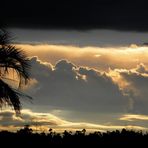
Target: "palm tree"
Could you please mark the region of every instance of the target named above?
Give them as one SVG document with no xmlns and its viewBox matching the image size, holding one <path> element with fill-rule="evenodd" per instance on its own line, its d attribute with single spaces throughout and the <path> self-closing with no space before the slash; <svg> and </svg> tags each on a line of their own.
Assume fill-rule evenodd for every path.
<svg viewBox="0 0 148 148">
<path fill-rule="evenodd" d="M 29 79 L 29 70 L 30 68 L 29 61 L 26 56 L 24 52 L 20 49 L 15 47 L 15 46 L 10 44 L 10 36 L 8 32 L 2 29 L 0 29 L 0 107 L 7 105 L 13 107 L 16 113 L 20 113 L 21 106 L 20 97 L 25 96 L 21 91 L 20 93 L 20 88 L 22 85 L 23 84 L 27 84 L 27 83 Z M 12 71 L 15 72 L 18 77 L 18 82 L 19 84 L 17 88 L 13 88 L 12 85 L 8 84 L 7 80 L 6 82 L 7 77 Z M 29 97 L 28 95 L 27 97 Z"/>
</svg>

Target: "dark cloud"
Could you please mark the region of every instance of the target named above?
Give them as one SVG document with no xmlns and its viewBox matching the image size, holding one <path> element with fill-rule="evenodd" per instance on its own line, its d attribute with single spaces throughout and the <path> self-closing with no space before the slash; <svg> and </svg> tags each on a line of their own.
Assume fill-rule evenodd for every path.
<svg viewBox="0 0 148 148">
<path fill-rule="evenodd" d="M 42 1 L 23 1 L 19 2 L 15 1 L 9 1 L 7 0 L 3 2 L 1 10 L 1 19 L 3 19 L 7 22 L 9 26 L 18 27 L 41 28 L 51 28 L 74 29 L 78 29 L 82 30 L 86 29 L 103 28 L 114 29 L 143 31 L 148 30 L 148 21 L 147 19 L 148 15 L 148 11 L 147 7 L 146 0 L 137 0 L 133 1 L 125 0 L 86 0 L 74 0 L 68 1 L 70 0 L 66 0 L 58 1 L 60 0 Z"/>
<path fill-rule="evenodd" d="M 128 84 L 129 85 L 125 88 L 128 93 L 128 95 L 132 98 L 133 102 L 133 107 L 132 112 L 137 113 L 144 114 L 148 114 L 147 108 L 148 104 L 148 98 L 147 100 L 148 92 L 147 90 L 148 86 L 148 70 L 144 64 L 139 64 L 136 69 L 124 71 L 121 71 L 120 74 Z"/>
<path fill-rule="evenodd" d="M 22 29 L 17 29 L 11 28 L 13 29 L 9 29 L 15 38 L 14 42 L 16 43 L 29 44 L 34 45 L 46 43 L 46 44 L 59 45 L 70 45 L 82 47 L 88 46 L 101 47 L 106 47 L 125 46 L 129 46 L 132 44 L 142 45 L 144 41 L 146 44 L 148 37 L 148 36 L 147 32 L 124 32 L 112 30 L 103 30 L 105 29 L 92 30 L 80 32 L 72 30 L 66 30 L 68 31 L 62 30 L 52 30 L 44 29 L 46 30 Z"/>
<path fill-rule="evenodd" d="M 34 79 L 38 82 L 30 88 L 31 94 L 34 98 L 34 105 L 46 106 L 47 107 L 53 109 L 53 108 L 57 109 L 73 111 L 83 112 L 88 112 L 92 113 L 95 112 L 108 113 L 108 112 L 112 113 L 117 112 L 115 113 L 127 112 L 134 113 L 147 114 L 147 107 L 148 103 L 147 98 L 148 94 L 147 90 L 148 86 L 148 70 L 144 64 L 140 64 L 134 69 L 127 70 L 117 69 L 112 71 L 119 73 L 115 77 L 108 73 L 102 73 L 97 70 L 78 66 L 66 60 L 61 60 L 57 62 L 54 67 L 48 63 L 44 63 L 33 57 L 30 62 L 33 64 L 32 73 L 32 79 Z"/>
<path fill-rule="evenodd" d="M 31 94 L 34 98 L 34 105 L 46 106 L 46 105 L 54 107 L 58 109 L 73 110 L 73 111 L 78 110 L 84 112 L 100 112 L 98 111 L 105 112 L 123 112 L 127 109 L 128 103 L 128 98 L 124 97 L 122 93 L 117 86 L 112 80 L 109 76 L 93 69 L 88 69 L 84 67 L 79 67 L 70 62 L 66 60 L 59 60 L 53 68 L 50 64 L 44 63 L 33 57 L 30 61 L 32 65 L 32 79 L 36 79 L 37 83 L 32 88 L 28 88 Z"/>
</svg>

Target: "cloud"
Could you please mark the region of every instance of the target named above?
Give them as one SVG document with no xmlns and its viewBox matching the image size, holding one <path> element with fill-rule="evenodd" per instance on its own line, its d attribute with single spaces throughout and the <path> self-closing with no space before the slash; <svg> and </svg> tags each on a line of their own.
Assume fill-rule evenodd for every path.
<svg viewBox="0 0 148 148">
<path fill-rule="evenodd" d="M 15 131 L 21 129 L 19 128 L 23 128 L 24 125 L 29 124 L 34 131 L 43 132 L 48 132 L 49 128 L 51 128 L 58 132 L 62 132 L 65 130 L 70 130 L 72 131 L 81 130 L 85 128 L 88 132 L 97 131 L 103 131 L 119 129 L 119 130 L 123 128 L 139 130 L 146 130 L 147 128 L 143 126 L 133 125 L 124 126 L 119 124 L 120 125 L 111 125 L 113 124 L 107 125 L 99 124 L 95 124 L 84 122 L 73 122 L 67 121 L 55 116 L 50 113 L 44 113 L 32 112 L 31 110 L 25 109 L 22 111 L 21 117 L 17 116 L 16 116 L 14 112 L 9 110 L 4 110 L 1 112 L 0 113 L 0 130 L 6 130 Z"/>
<path fill-rule="evenodd" d="M 138 72 L 142 74 L 148 74 L 148 70 L 146 66 L 142 63 L 141 63 L 138 65 L 137 66 L 135 70 Z"/>
<path fill-rule="evenodd" d="M 16 37 L 13 41 L 13 42 L 17 44 L 39 45 L 47 45 L 45 44 L 52 45 L 66 45 L 80 47 L 122 47 L 120 46 L 126 47 L 124 46 L 129 47 L 134 49 L 140 47 L 138 46 L 142 46 L 146 47 L 147 45 L 147 39 L 148 35 L 147 32 L 122 32 L 113 30 L 101 29 L 97 29 L 91 30 L 84 32 L 80 32 L 72 30 L 71 31 L 61 30 L 54 30 L 42 29 L 44 30 L 38 29 L 40 30 L 34 29 L 24 29 L 16 28 L 12 28 L 8 30 Z M 43 46 L 41 47 L 45 49 Z"/>
<path fill-rule="evenodd" d="M 148 120 L 148 116 L 146 115 L 142 115 L 130 114 L 126 114 L 128 115 L 123 115 L 120 119 L 120 120 L 131 121 L 139 120 L 146 121 Z"/>
<path fill-rule="evenodd" d="M 70 110 L 76 110 L 88 112 L 125 112 L 128 108 L 128 98 L 123 95 L 118 86 L 118 85 L 113 82 L 111 78 L 104 73 L 102 73 L 94 69 L 83 67 L 78 66 L 66 60 L 61 60 L 57 62 L 54 66 L 49 63 L 44 63 L 40 61 L 37 57 L 33 57 L 29 60 L 32 66 L 31 74 L 33 79 L 34 79 L 38 82 L 33 87 L 28 90 L 33 98 L 34 105 L 46 106 L 53 107 L 61 109 Z"/>
<path fill-rule="evenodd" d="M 114 81 L 116 82 L 126 95 L 127 95 L 131 98 L 132 106 L 132 110 L 130 110 L 134 113 L 148 114 L 147 110 L 148 100 L 147 102 L 148 90 L 147 92 L 148 84 L 148 71 L 147 67 L 143 64 L 142 63 L 138 65 L 137 66 L 137 67 L 130 70 L 124 69 L 119 69 L 111 70 L 110 75 L 111 76 L 112 76 Z M 114 78 L 113 76 L 114 74 Z"/>
<path fill-rule="evenodd" d="M 147 94 L 148 82 L 148 70 L 146 65 L 142 63 L 131 69 L 111 69 L 107 72 L 100 71 L 96 69 L 91 68 L 77 65 L 65 59 L 60 60 L 54 65 L 48 62 L 44 62 L 38 59 L 37 55 L 36 57 L 30 57 L 30 62 L 32 66 L 31 73 L 31 80 L 29 85 L 25 87 L 25 91 L 31 95 L 34 99 L 33 104 L 25 103 L 23 101 L 23 107 L 31 110 L 22 110 L 22 117 L 16 117 L 12 111 L 7 111 L 1 112 L 0 117 L 0 122 L 1 128 L 6 129 L 7 126 L 11 129 L 17 129 L 21 127 L 27 123 L 31 124 L 34 129 L 38 128 L 39 131 L 52 127 L 60 131 L 65 129 L 75 130 L 83 128 L 86 128 L 92 131 L 98 129 L 103 131 L 105 130 L 120 129 L 125 127 L 145 130 L 147 127 L 147 107 L 148 103 L 147 99 L 148 93 Z"/>
<path fill-rule="evenodd" d="M 57 62 L 54 66 L 49 63 L 43 63 L 36 58 L 32 57 L 31 62 L 33 61 L 32 78 L 36 80 L 37 84 L 30 90 L 31 94 L 35 99 L 34 103 L 37 104 L 44 105 L 57 108 L 64 110 L 88 112 L 101 112 L 106 113 L 111 112 L 115 112 L 119 113 L 124 112 L 147 114 L 147 107 L 148 103 L 147 98 L 148 94 L 147 90 L 148 86 L 148 70 L 146 66 L 142 63 L 136 66 L 137 67 L 129 70 L 125 69 L 114 69 L 107 72 L 101 72 L 97 70 L 86 67 L 78 66 L 66 60 L 61 60 Z M 36 69 L 42 72 L 37 73 Z M 41 69 L 47 69 L 45 71 Z"/>
<path fill-rule="evenodd" d="M 68 29 L 75 30 L 85 30 L 97 28 L 105 28 L 123 30 L 146 31 L 148 30 L 147 25 L 148 23 L 146 19 L 148 12 L 146 6 L 145 8 L 146 2 L 145 0 L 137 1 L 132 2 L 132 1 L 123 0 L 119 2 L 114 0 L 110 1 L 105 0 L 93 1 L 93 2 L 81 0 L 77 3 L 76 1 L 63 1 L 61 2 L 57 0 L 50 2 L 50 6 L 47 2 L 41 2 L 33 1 L 29 3 L 23 3 L 23 6 L 14 1 L 13 2 L 9 1 L 2 3 L 3 6 L 1 11 L 4 12 L 7 8 L 8 12 L 1 15 L 2 20 L 5 20 L 9 27 L 30 28 L 47 28 L 51 29 L 53 28 L 58 29 L 60 28 L 70 30 Z M 33 5 L 36 4 L 36 7 Z"/>
<path fill-rule="evenodd" d="M 40 113 L 32 112 L 31 110 L 25 109 L 23 109 L 21 114 L 20 116 L 16 116 L 15 112 L 9 110 L 5 110 L 1 112 L 0 113 L 0 126 L 4 128 L 5 130 L 7 126 L 10 130 L 15 130 L 21 128 L 25 125 L 28 124 L 32 126 L 34 128 L 32 129 L 38 128 L 38 131 L 42 126 L 42 129 L 46 129 L 50 127 L 54 127 L 58 126 L 62 124 L 68 123 L 68 122 L 61 119 L 49 113 Z"/>
<path fill-rule="evenodd" d="M 144 65 L 148 66 L 148 60 L 147 62 L 148 56 L 148 47 L 144 46 L 138 46 L 137 48 L 127 47 L 81 47 L 69 45 L 60 45 L 40 44 L 33 45 L 25 44 L 17 44 L 16 46 L 23 49 L 27 54 L 31 57 L 35 55 L 43 62 L 52 63 L 50 64 L 55 65 L 57 61 L 61 60 L 62 59 L 66 59 L 77 65 L 80 65 L 86 67 L 91 67 L 100 70 L 104 71 L 108 71 L 109 67 L 112 69 L 125 69 L 123 68 L 130 69 L 135 68 L 139 63 L 143 63 Z"/>
<path fill-rule="evenodd" d="M 132 44 L 131 43 L 130 48 L 138 48 L 138 45 L 134 44 Z"/>
<path fill-rule="evenodd" d="M 3 126 L 13 126 L 11 125 L 18 126 L 23 126 L 28 123 L 32 125 L 38 124 L 39 125 L 49 125 L 47 126 L 52 125 L 50 126 L 55 125 L 60 125 L 60 124 L 65 122 L 63 121 L 57 117 L 53 116 L 55 115 L 44 113 L 35 113 L 30 110 L 26 109 L 24 109 L 23 111 L 22 109 L 22 114 L 20 116 L 16 116 L 14 112 L 9 110 L 5 110 L 0 113 L 0 124 Z"/>
</svg>

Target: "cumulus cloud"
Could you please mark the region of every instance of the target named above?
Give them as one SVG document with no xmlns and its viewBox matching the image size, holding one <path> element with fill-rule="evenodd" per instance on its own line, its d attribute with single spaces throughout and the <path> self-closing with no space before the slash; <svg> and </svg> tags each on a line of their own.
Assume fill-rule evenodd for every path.
<svg viewBox="0 0 148 148">
<path fill-rule="evenodd" d="M 58 107 L 66 107 L 64 108 L 70 107 L 70 109 L 78 109 L 96 111 L 101 111 L 103 105 L 103 111 L 107 111 L 113 108 L 116 109 L 124 106 L 124 107 L 128 105 L 129 109 L 134 112 L 139 113 L 147 113 L 147 104 L 148 104 L 147 100 L 148 76 L 148 69 L 144 64 L 140 64 L 135 68 L 129 70 L 125 69 L 116 69 L 112 70 L 112 74 L 108 73 L 102 73 L 97 70 L 84 67 L 77 66 L 72 63 L 65 60 L 62 60 L 57 62 L 55 66 L 50 65 L 50 68 L 45 72 L 47 76 L 46 83 L 40 82 L 42 87 L 47 86 L 47 89 L 50 88 L 48 92 L 50 91 L 54 85 L 54 93 L 52 90 L 51 95 L 44 90 L 46 95 L 50 97 L 44 101 L 48 104 L 47 100 L 49 100 L 49 104 Z M 46 64 L 41 63 L 43 67 L 47 65 Z M 38 95 L 42 94 L 43 89 L 39 89 L 42 91 Z M 39 77 L 37 81 L 41 81 Z M 56 89 L 59 93 L 55 92 Z M 44 79 L 43 76 L 39 76 Z M 114 73 L 116 75 L 111 75 Z M 48 78 L 49 84 L 47 81 Z M 68 98 L 69 95 L 69 100 Z"/>
<path fill-rule="evenodd" d="M 131 111 L 135 113 L 139 113 L 146 114 L 148 113 L 147 108 L 148 102 L 147 98 L 148 94 L 147 87 L 148 89 L 148 71 L 147 67 L 143 64 L 142 63 L 138 65 L 137 66 L 137 67 L 130 70 L 124 69 L 118 69 L 112 70 L 111 69 L 110 74 L 113 78 L 113 79 L 119 86 L 123 91 L 127 95 L 131 98 L 133 105 L 132 105 L 133 107 Z M 113 76 L 114 74 L 114 78 Z"/>
<path fill-rule="evenodd" d="M 88 112 L 124 112 L 127 108 L 129 102 L 128 98 L 123 95 L 118 86 L 111 78 L 104 73 L 97 71 L 97 70 L 84 67 L 77 66 L 74 64 L 66 60 L 61 60 L 57 62 L 54 66 L 49 63 L 44 63 L 35 57 L 33 57 L 29 60 L 32 66 L 32 78 L 37 80 L 37 84 L 31 88 L 29 90 L 34 99 L 34 104 L 42 106 L 46 105 L 53 106 L 57 108 L 68 110 L 76 110 Z"/>
</svg>

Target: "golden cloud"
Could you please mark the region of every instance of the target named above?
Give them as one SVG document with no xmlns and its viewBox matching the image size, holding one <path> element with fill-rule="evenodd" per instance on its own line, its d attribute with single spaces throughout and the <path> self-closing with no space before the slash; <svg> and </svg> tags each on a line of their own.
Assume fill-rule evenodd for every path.
<svg viewBox="0 0 148 148">
<path fill-rule="evenodd" d="M 123 115 L 119 120 L 131 121 L 140 120 L 146 120 L 147 121 L 148 120 L 148 116 L 147 115 L 143 115 L 131 114 L 125 114 L 127 115 Z"/>
<path fill-rule="evenodd" d="M 147 67 L 148 63 L 148 60 L 147 62 L 148 56 L 148 47 L 146 46 L 138 46 L 133 44 L 129 47 L 80 47 L 64 45 L 59 45 L 39 44 L 34 45 L 24 44 L 17 44 L 16 46 L 21 48 L 25 50 L 28 54 L 30 56 L 37 56 L 43 61 L 49 62 L 53 64 L 57 61 L 63 59 L 67 59 L 73 62 L 78 65 L 91 67 L 104 70 L 108 70 L 109 67 L 114 68 L 123 68 L 130 69 L 134 67 L 140 63 L 144 63 Z"/>
<path fill-rule="evenodd" d="M 22 111 L 22 116 L 20 117 L 16 117 L 14 112 L 9 110 L 4 110 L 0 113 L 0 117 L 2 117 L 0 120 L 0 130 L 7 130 L 14 131 L 18 130 L 23 127 L 23 125 L 29 124 L 34 131 L 38 131 L 40 132 L 45 131 L 43 132 L 48 132 L 49 128 L 53 128 L 55 131 L 60 132 L 64 131 L 65 130 L 70 130 L 72 131 L 81 130 L 85 128 L 88 131 L 103 131 L 119 129 L 119 130 L 124 128 L 129 129 L 141 130 L 145 130 L 147 129 L 146 127 L 129 125 L 125 126 L 119 125 L 115 125 L 109 124 L 111 125 L 94 124 L 85 122 L 73 122 L 67 121 L 49 113 L 42 113 L 32 112 L 31 110 L 25 109 L 23 110 Z M 126 120 L 129 118 L 138 118 L 138 116 L 124 115 L 126 116 L 121 117 L 120 120 Z M 148 120 L 148 117 L 142 116 L 141 114 L 140 119 L 144 119 Z"/>
</svg>

